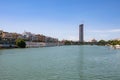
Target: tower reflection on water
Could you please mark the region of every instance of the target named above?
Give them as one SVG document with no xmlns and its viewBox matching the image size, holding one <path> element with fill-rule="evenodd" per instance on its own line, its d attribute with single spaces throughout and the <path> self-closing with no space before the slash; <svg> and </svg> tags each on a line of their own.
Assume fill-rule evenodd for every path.
<svg viewBox="0 0 120 80">
<path fill-rule="evenodd" d="M 79 49 L 79 61 L 78 59 L 79 63 L 79 68 L 78 66 L 79 71 L 79 75 L 81 80 L 85 79 L 84 74 L 84 46 L 80 46 Z"/>
</svg>

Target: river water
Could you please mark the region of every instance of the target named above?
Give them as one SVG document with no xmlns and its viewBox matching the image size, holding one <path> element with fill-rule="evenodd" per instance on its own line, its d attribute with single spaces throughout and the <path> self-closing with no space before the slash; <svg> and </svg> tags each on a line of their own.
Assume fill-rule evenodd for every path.
<svg viewBox="0 0 120 80">
<path fill-rule="evenodd" d="M 103 46 L 89 46 L 83 45 L 85 46 L 63 46 L 49 47 L 35 48 L 15 49 L 6 49 L 0 50 L 0 80 L 120 80 L 120 50 L 115 50 L 111 48 Z"/>
</svg>

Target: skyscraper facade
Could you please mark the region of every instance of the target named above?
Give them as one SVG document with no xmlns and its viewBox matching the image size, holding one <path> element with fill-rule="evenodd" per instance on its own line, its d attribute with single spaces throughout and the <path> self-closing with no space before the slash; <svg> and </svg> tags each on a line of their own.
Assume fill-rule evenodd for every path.
<svg viewBox="0 0 120 80">
<path fill-rule="evenodd" d="M 81 24 L 79 26 L 79 42 L 84 42 L 84 31 L 83 30 L 84 26 L 85 25 Z"/>
</svg>

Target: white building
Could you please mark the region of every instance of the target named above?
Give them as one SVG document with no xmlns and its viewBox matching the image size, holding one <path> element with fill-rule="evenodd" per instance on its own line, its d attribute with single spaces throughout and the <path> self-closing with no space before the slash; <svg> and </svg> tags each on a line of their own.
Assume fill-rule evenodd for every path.
<svg viewBox="0 0 120 80">
<path fill-rule="evenodd" d="M 35 35 L 33 33 L 24 31 L 22 35 L 24 37 L 22 38 L 28 40 L 32 41 L 34 39 Z"/>
</svg>

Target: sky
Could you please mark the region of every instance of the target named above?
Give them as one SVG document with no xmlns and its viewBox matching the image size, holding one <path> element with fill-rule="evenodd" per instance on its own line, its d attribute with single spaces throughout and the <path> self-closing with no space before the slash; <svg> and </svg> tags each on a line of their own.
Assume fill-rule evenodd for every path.
<svg viewBox="0 0 120 80">
<path fill-rule="evenodd" d="M 71 40 L 75 40 L 76 42 L 79 38 L 79 26 L 80 24 L 84 24 L 84 39 L 85 41 L 89 41 L 93 39 L 100 40 L 102 39 L 107 40 L 113 39 L 120 38 L 120 0 L 0 0 L 0 29 L 1 29 L 8 32 L 13 32 L 22 33 L 25 31 L 31 32 L 37 34 L 42 34 L 48 36 L 54 37 L 59 39 L 60 40 L 66 39 Z"/>
</svg>

